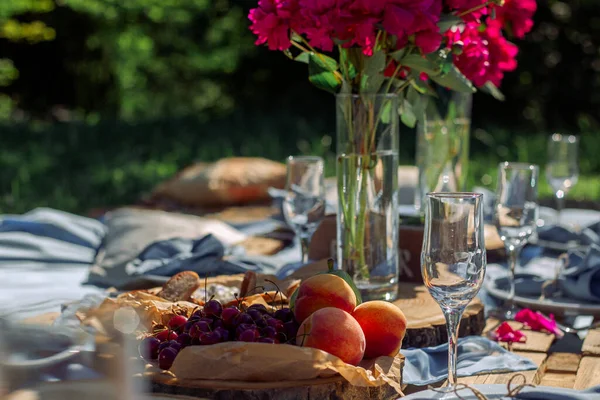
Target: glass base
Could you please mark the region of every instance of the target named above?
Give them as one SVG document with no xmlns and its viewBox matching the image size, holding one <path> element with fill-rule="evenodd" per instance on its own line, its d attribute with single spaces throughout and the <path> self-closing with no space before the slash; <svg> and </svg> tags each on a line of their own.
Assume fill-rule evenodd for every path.
<svg viewBox="0 0 600 400">
<path fill-rule="evenodd" d="M 467 397 L 471 394 L 473 394 L 470 389 L 461 386 L 461 387 L 457 388 L 453 386 L 443 386 L 445 387 L 436 388 L 433 393 L 431 397 L 427 397 L 432 399 L 447 400 L 451 399 L 456 400 L 460 398 L 456 394 Z"/>
<path fill-rule="evenodd" d="M 355 282 L 358 289 L 361 295 L 363 302 L 368 301 L 374 300 L 395 301 L 398 296 L 398 289 L 399 287 L 397 282 L 384 284 L 376 283 L 362 282 L 358 281 L 360 282 Z"/>
<path fill-rule="evenodd" d="M 514 320 L 517 313 L 518 313 L 519 309 L 513 305 L 514 306 L 504 306 L 494 310 L 490 311 L 489 316 L 496 318 L 502 321 L 510 321 Z"/>
</svg>

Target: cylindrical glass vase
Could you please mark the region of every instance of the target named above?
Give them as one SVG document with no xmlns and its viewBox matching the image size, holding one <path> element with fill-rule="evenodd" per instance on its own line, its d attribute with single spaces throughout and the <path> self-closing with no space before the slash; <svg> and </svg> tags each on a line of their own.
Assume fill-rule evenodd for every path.
<svg viewBox="0 0 600 400">
<path fill-rule="evenodd" d="M 415 197 L 415 206 L 423 215 L 426 194 L 430 192 L 461 192 L 467 190 L 466 186 L 468 171 L 470 128 L 471 120 L 472 94 L 452 91 L 442 88 L 437 88 L 438 97 L 429 97 L 425 112 L 417 126 L 417 142 L 416 161 L 419 171 L 418 186 Z"/>
<path fill-rule="evenodd" d="M 336 98 L 337 132 L 337 172 L 338 194 L 337 233 L 337 251 L 338 267 L 350 273 L 364 300 L 380 299 L 391 301 L 397 297 L 398 283 L 398 240 L 399 218 L 397 209 L 398 197 L 398 145 L 399 141 L 398 122 L 398 99 L 396 95 L 364 94 L 359 95 L 339 94 Z"/>
</svg>

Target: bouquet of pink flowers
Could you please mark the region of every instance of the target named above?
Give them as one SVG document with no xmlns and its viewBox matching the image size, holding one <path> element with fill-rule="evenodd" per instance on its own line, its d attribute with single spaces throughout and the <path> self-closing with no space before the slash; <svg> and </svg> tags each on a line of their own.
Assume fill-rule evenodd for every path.
<svg viewBox="0 0 600 400">
<path fill-rule="evenodd" d="M 282 51 L 293 60 L 309 63 L 309 80 L 318 87 L 335 93 L 380 92 L 399 92 L 410 86 L 422 94 L 432 93 L 429 87 L 430 80 L 452 90 L 473 92 L 477 86 L 500 98 L 499 87 L 505 72 L 516 69 L 518 48 L 506 39 L 505 34 L 521 39 L 533 26 L 532 17 L 536 9 L 536 0 L 259 0 L 257 8 L 250 10 L 251 30 L 258 37 L 256 45 L 266 44 L 269 49 Z M 338 61 L 325 55 L 337 49 Z"/>
</svg>

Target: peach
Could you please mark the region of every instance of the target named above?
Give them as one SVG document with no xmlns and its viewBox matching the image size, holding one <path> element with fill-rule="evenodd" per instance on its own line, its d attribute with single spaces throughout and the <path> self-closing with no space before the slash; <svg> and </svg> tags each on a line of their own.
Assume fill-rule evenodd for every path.
<svg viewBox="0 0 600 400">
<path fill-rule="evenodd" d="M 366 343 L 364 334 L 358 322 L 347 312 L 337 308 L 327 307 L 319 310 L 310 315 L 300 326 L 298 330 L 296 341 L 298 345 L 314 348 L 322 350 L 339 358 L 346 363 L 353 365 L 357 365 L 363 358 Z"/>
<path fill-rule="evenodd" d="M 320 274 L 311 277 L 303 281 L 297 290 L 298 291 L 294 306 L 294 313 L 296 320 L 300 323 L 316 311 L 326 307 L 335 307 L 350 313 L 353 311 L 357 303 L 357 299 L 355 293 L 345 280 L 336 275 L 330 274 Z"/>
<path fill-rule="evenodd" d="M 398 307 L 391 303 L 384 301 L 369 301 L 359 305 L 352 314 L 361 327 L 365 336 L 366 342 L 365 358 L 375 358 L 381 356 L 395 356 L 401 348 L 403 338 L 406 332 L 407 322 L 405 315 Z"/>
</svg>

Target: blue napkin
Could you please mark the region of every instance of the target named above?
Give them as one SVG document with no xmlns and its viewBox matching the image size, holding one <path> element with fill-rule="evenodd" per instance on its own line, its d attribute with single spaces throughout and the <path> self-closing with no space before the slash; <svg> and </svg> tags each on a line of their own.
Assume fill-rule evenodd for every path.
<svg viewBox="0 0 600 400">
<path fill-rule="evenodd" d="M 600 302 L 600 245 L 592 244 L 586 252 L 582 254 L 580 252 L 574 251 L 569 253 L 569 265 L 561 272 L 558 284 L 564 293 L 570 297 L 582 300 L 596 302 Z"/>
<path fill-rule="evenodd" d="M 150 275 L 171 276 L 183 271 L 193 271 L 202 276 L 211 276 L 243 273 L 248 270 L 261 271 L 261 267 L 256 265 L 236 263 L 223 260 L 225 249 L 221 242 L 212 235 L 207 235 L 199 239 L 193 239 L 175 238 L 151 243 L 137 257 L 125 266 L 126 273 L 130 276 Z"/>
<path fill-rule="evenodd" d="M 538 228 L 537 234 L 539 239 L 541 240 L 561 243 L 576 242 L 581 245 L 600 244 L 600 237 L 598 234 L 598 228 L 599 224 L 596 224 L 589 226 L 577 231 L 561 225 L 554 225 Z"/>
<path fill-rule="evenodd" d="M 596 400 L 600 399 L 600 386 L 596 386 L 588 389 L 579 391 L 571 389 L 559 388 L 525 388 L 513 398 L 523 400 Z"/>
<path fill-rule="evenodd" d="M 537 369 L 537 365 L 530 360 L 508 351 L 495 342 L 481 336 L 471 336 L 458 339 L 457 373 L 459 377 L 469 376 L 482 373 L 520 371 Z M 448 344 L 443 344 L 435 347 L 403 350 L 401 352 L 405 357 L 405 365 L 403 371 L 403 383 L 422 386 L 431 384 L 447 378 L 448 374 L 447 364 L 448 360 Z"/>
</svg>

